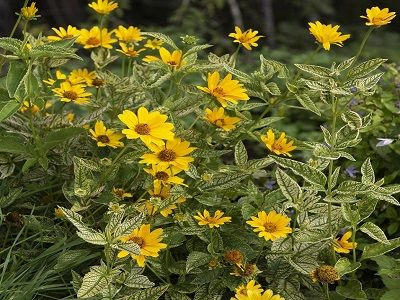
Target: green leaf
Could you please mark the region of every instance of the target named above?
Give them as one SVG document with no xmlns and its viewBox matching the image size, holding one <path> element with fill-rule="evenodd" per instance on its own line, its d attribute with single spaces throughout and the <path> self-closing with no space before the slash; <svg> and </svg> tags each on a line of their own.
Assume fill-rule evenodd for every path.
<svg viewBox="0 0 400 300">
<path fill-rule="evenodd" d="M 29 54 L 32 58 L 40 58 L 44 57 L 53 58 L 72 58 L 80 60 L 84 60 L 74 53 L 77 50 L 68 48 L 56 46 L 51 44 L 42 44 L 44 45 L 39 45 L 32 48 Z"/>
<path fill-rule="evenodd" d="M 211 255 L 210 255 L 206 253 L 196 251 L 192 251 L 188 256 L 186 263 L 186 273 L 189 273 L 196 268 L 202 266 L 206 264 L 208 264 L 211 259 Z"/>
<path fill-rule="evenodd" d="M 184 53 L 183 58 L 184 58 L 194 53 L 196 53 L 200 51 L 204 50 L 208 48 L 213 47 L 213 45 L 208 44 L 204 44 L 202 45 L 197 45 L 191 48 L 186 52 Z"/>
<path fill-rule="evenodd" d="M 321 116 L 321 113 L 317 107 L 311 99 L 307 94 L 295 94 L 296 98 L 303 107 L 310 111 L 311 111 L 319 116 Z"/>
<path fill-rule="evenodd" d="M 248 158 L 247 151 L 242 141 L 238 141 L 238 142 L 235 146 L 235 150 L 234 152 L 236 165 L 240 166 L 244 166 L 247 162 Z"/>
<path fill-rule="evenodd" d="M 109 276 L 107 272 L 107 267 L 102 265 L 103 266 L 94 266 L 90 267 L 90 270 L 83 278 L 82 284 L 77 294 L 78 298 L 89 298 L 98 295 L 101 291 L 105 289 L 111 284 Z"/>
<path fill-rule="evenodd" d="M 359 129 L 362 127 L 362 119 L 359 114 L 353 111 L 349 110 L 341 114 L 341 117 L 343 121 L 347 123 L 352 130 Z"/>
<path fill-rule="evenodd" d="M 373 168 L 369 157 L 364 162 L 361 167 L 362 179 L 362 183 L 367 184 L 373 184 L 375 181 L 375 176 Z"/>
<path fill-rule="evenodd" d="M 297 182 L 279 168 L 277 168 L 276 171 L 276 176 L 277 182 L 284 196 L 290 201 L 294 203 L 295 203 L 301 198 L 302 194 L 301 188 L 300 187 Z"/>
<path fill-rule="evenodd" d="M 23 42 L 20 40 L 13 38 L 7 37 L 4 37 L 0 38 L 0 48 L 4 49 L 18 56 L 20 55 L 20 51 L 22 48 Z"/>
<path fill-rule="evenodd" d="M 356 87 L 362 91 L 365 91 L 371 89 L 377 84 L 380 79 L 384 74 L 383 72 L 376 74 L 371 76 L 359 79 L 354 80 L 354 83 L 355 87 Z"/>
<path fill-rule="evenodd" d="M 246 163 L 246 167 L 248 171 L 254 170 L 258 170 L 266 167 L 272 164 L 273 162 L 274 161 L 270 158 L 269 157 L 265 158 L 259 159 L 254 159 L 249 161 Z"/>
<path fill-rule="evenodd" d="M 130 234 L 133 230 L 141 225 L 145 217 L 143 213 L 141 213 L 131 219 L 125 219 L 123 223 L 118 226 L 115 230 L 114 236 L 118 237 Z"/>
<path fill-rule="evenodd" d="M 367 297 L 365 293 L 362 289 L 362 287 L 361 283 L 357 280 L 349 280 L 349 282 L 344 286 L 342 285 L 337 287 L 336 290 L 337 293 L 343 296 L 347 299 L 367 299 Z"/>
<path fill-rule="evenodd" d="M 345 220 L 349 222 L 351 224 L 357 224 L 360 220 L 360 215 L 357 209 L 352 209 L 350 204 L 346 203 L 342 203 L 341 208 L 342 206 L 342 214 Z"/>
<path fill-rule="evenodd" d="M 201 190 L 205 191 L 214 189 L 221 190 L 228 189 L 237 185 L 241 181 L 247 177 L 249 176 L 246 174 L 237 173 L 233 174 L 220 173 L 213 176 L 212 180 L 207 182 L 203 182 L 197 187 Z"/>
<path fill-rule="evenodd" d="M 84 128 L 78 127 L 69 127 L 53 131 L 45 135 L 44 138 L 43 143 L 44 141 L 44 147 L 48 149 L 52 148 L 86 131 Z"/>
<path fill-rule="evenodd" d="M 363 252 L 361 259 L 362 260 L 363 260 L 374 257 L 380 256 L 397 248 L 400 247 L 400 238 L 396 238 L 394 239 L 388 240 L 390 244 L 386 244 L 380 243 L 380 242 L 368 245 L 365 246 Z"/>
<path fill-rule="evenodd" d="M 296 257 L 296 256 L 288 260 L 289 262 L 295 269 L 303 274 L 308 275 L 319 266 L 318 265 L 316 258 L 311 256 L 304 256 Z"/>
<path fill-rule="evenodd" d="M 330 69 L 323 67 L 315 65 L 298 64 L 294 64 L 296 67 L 303 71 L 318 77 L 325 78 L 330 78 L 331 76 L 332 71 Z"/>
<path fill-rule="evenodd" d="M 265 59 L 263 55 L 260 55 L 261 64 L 265 66 L 270 66 L 274 71 L 278 73 L 278 78 L 288 78 L 289 76 L 289 71 L 285 65 L 277 61 L 273 60 L 269 60 Z"/>
<path fill-rule="evenodd" d="M 356 57 L 355 56 L 342 62 L 336 67 L 336 71 L 337 69 L 340 73 L 341 72 L 347 69 L 352 65 L 355 60 Z"/>
<path fill-rule="evenodd" d="M 390 192 L 381 187 L 375 185 L 362 183 L 363 182 L 349 181 L 343 181 L 338 187 L 335 191 L 336 193 L 341 194 L 366 194 L 371 192 L 375 192 L 381 194 L 387 194 L 387 196 Z"/>
<path fill-rule="evenodd" d="M 375 58 L 362 63 L 355 67 L 351 70 L 350 71 L 348 75 L 352 78 L 359 78 L 363 77 L 367 75 L 375 70 L 385 62 L 387 61 L 387 59 Z"/>
<path fill-rule="evenodd" d="M 360 230 L 368 235 L 372 238 L 384 244 L 390 245 L 390 243 L 387 239 L 386 235 L 385 234 L 380 227 L 371 222 L 366 222 L 359 228 Z"/>
<path fill-rule="evenodd" d="M 27 150 L 26 146 L 23 141 L 19 138 L 15 136 L 0 136 L 0 152 L 4 152 L 18 154 L 26 154 Z"/>
<path fill-rule="evenodd" d="M 0 122 L 1 122 L 12 115 L 17 112 L 21 105 L 20 102 L 19 102 L 15 100 L 10 100 L 10 101 L 3 103 L 5 102 L 0 102 Z"/>
<path fill-rule="evenodd" d="M 269 125 L 273 123 L 281 120 L 285 118 L 281 117 L 268 117 L 260 120 L 251 127 L 253 129 L 258 129 Z"/>
<path fill-rule="evenodd" d="M 126 298 L 126 300 L 156 300 L 160 298 L 168 289 L 170 285 L 160 285 L 162 286 L 153 287 L 133 293 L 129 298 Z"/>
<path fill-rule="evenodd" d="M 271 159 L 281 166 L 287 168 L 291 169 L 294 173 L 300 176 L 305 180 L 323 191 L 327 179 L 325 175 L 320 171 L 304 163 L 288 159 L 275 156 L 269 156 Z"/>
<path fill-rule="evenodd" d="M 126 251 L 130 253 L 130 254 L 139 255 L 141 251 L 140 248 L 140 247 L 137 243 L 130 241 L 124 243 L 120 243 L 117 245 L 113 245 L 113 248 L 117 248 L 115 249 Z"/>
<path fill-rule="evenodd" d="M 9 70 L 7 74 L 6 81 L 6 85 L 10 98 L 14 98 L 18 90 L 24 87 L 24 80 L 23 80 L 27 72 L 27 66 L 21 62 L 15 61 L 14 62 L 10 62 L 10 65 Z M 22 100 L 24 99 L 19 99 Z"/>
<path fill-rule="evenodd" d="M 338 272 L 340 277 L 341 277 L 346 274 L 351 273 L 358 269 L 361 265 L 361 263 L 357 262 L 352 262 L 347 258 L 342 257 L 336 262 L 335 267 L 335 268 Z"/>
<path fill-rule="evenodd" d="M 149 280 L 146 276 L 138 274 L 130 274 L 125 280 L 123 283 L 127 286 L 133 288 L 149 288 L 154 286 L 154 283 Z"/>
</svg>

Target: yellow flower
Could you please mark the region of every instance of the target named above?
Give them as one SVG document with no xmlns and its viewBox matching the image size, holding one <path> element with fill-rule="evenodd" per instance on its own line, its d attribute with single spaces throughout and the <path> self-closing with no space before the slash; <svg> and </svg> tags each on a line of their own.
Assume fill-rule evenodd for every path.
<svg viewBox="0 0 400 300">
<path fill-rule="evenodd" d="M 153 165 L 152 164 L 151 169 L 144 169 L 144 171 L 150 174 L 154 177 L 154 184 L 155 184 L 160 181 L 163 185 L 176 184 L 181 185 L 185 185 L 183 179 L 179 177 L 175 176 L 177 174 L 181 172 L 181 170 L 173 167 L 169 167 L 165 165 Z"/>
<path fill-rule="evenodd" d="M 161 211 L 160 209 L 160 214 L 165 217 L 168 217 L 168 215 L 172 214 L 173 210 L 177 208 L 177 204 L 179 204 L 185 202 L 186 200 L 183 196 L 179 197 L 174 203 L 165 207 L 162 202 L 170 197 L 170 192 L 171 186 L 167 185 L 163 185 L 158 181 L 159 182 L 154 182 L 153 188 L 154 189 L 149 191 L 149 194 L 154 198 L 159 198 L 161 201 L 158 203 L 153 203 L 149 201 L 148 200 L 145 204 L 146 209 L 149 214 L 154 215 L 160 207 L 164 207 Z"/>
<path fill-rule="evenodd" d="M 113 190 L 113 193 L 120 198 L 124 199 L 125 198 L 131 198 L 132 196 L 132 194 L 125 191 L 124 189 L 120 188 L 116 188 L 114 186 Z"/>
<path fill-rule="evenodd" d="M 146 257 L 159 257 L 159 251 L 166 248 L 168 244 L 161 243 L 163 231 L 162 227 L 154 230 L 155 231 L 150 231 L 150 224 L 144 224 L 139 227 L 133 230 L 129 236 L 120 237 L 121 241 L 126 242 L 131 241 L 137 244 L 140 248 L 140 254 L 136 255 L 124 250 L 120 251 L 116 257 L 121 258 L 128 256 L 130 254 L 132 258 L 136 261 L 139 267 L 144 267 Z"/>
<path fill-rule="evenodd" d="M 53 91 L 57 96 L 61 98 L 60 100 L 63 102 L 71 102 L 71 101 L 77 104 L 85 104 L 89 102 L 88 96 L 89 98 L 92 94 L 90 93 L 85 91 L 84 86 L 80 84 L 74 85 L 67 81 L 61 83 L 60 87 L 58 88 L 53 89 Z"/>
<path fill-rule="evenodd" d="M 287 139 L 285 138 L 285 134 L 283 131 L 280 136 L 276 141 L 274 132 L 270 129 L 267 131 L 267 135 L 261 135 L 261 139 L 269 150 L 276 154 L 281 155 L 285 155 L 290 157 L 292 155 L 288 152 L 295 150 L 294 149 L 298 147 L 293 146 L 293 141 L 287 142 Z"/>
<path fill-rule="evenodd" d="M 122 133 L 124 133 L 128 139 L 135 139 L 139 138 L 147 145 L 151 143 L 161 146 L 165 145 L 163 140 L 171 140 L 174 138 L 174 134 L 172 131 L 174 128 L 173 124 L 166 122 L 168 116 L 160 113 L 159 111 L 150 112 L 144 107 L 140 107 L 137 112 L 137 115 L 133 112 L 129 110 L 124 110 L 123 113 L 118 115 L 118 117 L 129 129 L 122 130 Z"/>
<path fill-rule="evenodd" d="M 220 80 L 220 74 L 216 71 L 208 74 L 207 81 L 208 87 L 197 86 L 197 88 L 213 96 L 224 107 L 226 107 L 228 102 L 232 102 L 233 104 L 237 104 L 239 100 L 248 101 L 249 97 L 245 88 L 243 88 L 243 84 L 236 80 L 232 80 L 232 74 L 227 74 L 224 79 Z"/>
<path fill-rule="evenodd" d="M 161 61 L 160 60 L 158 57 L 150 55 L 146 55 L 143 59 L 144 62 L 149 63 L 157 61 Z"/>
<path fill-rule="evenodd" d="M 75 114 L 71 112 L 70 112 L 68 113 L 67 114 L 65 118 L 67 119 L 67 122 L 68 120 L 71 124 L 73 122 L 75 118 Z"/>
<path fill-rule="evenodd" d="M 121 49 L 119 49 L 115 50 L 123 54 L 130 57 L 136 57 L 138 56 L 140 52 L 144 51 L 146 49 L 142 49 L 136 50 L 134 49 L 134 45 L 130 46 L 126 46 L 128 45 L 124 43 L 119 43 Z"/>
<path fill-rule="evenodd" d="M 211 111 L 208 107 L 205 111 L 205 116 L 206 120 L 215 125 L 221 128 L 226 131 L 230 131 L 236 127 L 234 124 L 238 123 L 241 119 L 237 117 L 230 117 L 224 114 L 224 108 L 220 107 L 221 108 L 215 108 Z"/>
<path fill-rule="evenodd" d="M 55 208 L 55 212 L 54 213 L 55 217 L 59 218 L 63 218 L 64 216 L 64 214 L 62 210 L 60 209 L 62 208 Z"/>
<path fill-rule="evenodd" d="M 21 15 L 27 20 L 31 20 L 38 16 L 35 15 L 38 11 L 38 10 L 35 5 L 37 4 L 34 2 L 32 2 L 30 6 L 26 6 L 22 8 L 21 9 Z"/>
<path fill-rule="evenodd" d="M 242 45 L 248 50 L 252 50 L 251 46 L 252 47 L 256 47 L 259 45 L 256 43 L 262 36 L 257 36 L 258 32 L 259 31 L 254 31 L 251 29 L 249 29 L 243 32 L 241 30 L 238 26 L 235 26 L 235 33 L 230 33 L 229 36 L 230 37 L 234 38 L 234 42 Z"/>
<path fill-rule="evenodd" d="M 87 86 L 91 86 L 93 85 L 92 83 L 93 81 L 96 77 L 96 73 L 93 71 L 89 72 L 86 68 L 82 69 L 76 69 L 70 72 L 70 74 L 68 78 L 69 81 L 75 83 L 82 83 L 84 82 Z"/>
<path fill-rule="evenodd" d="M 52 28 L 52 30 L 58 35 L 54 36 L 48 36 L 47 38 L 51 41 L 56 41 L 73 38 L 79 36 L 80 32 L 76 27 L 69 25 L 68 25 L 67 29 L 62 28 L 64 27 L 59 27 L 59 29 L 55 28 Z"/>
<path fill-rule="evenodd" d="M 370 9 L 366 9 L 366 12 L 367 16 L 359 16 L 362 18 L 366 18 L 368 22 L 364 23 L 368 26 L 374 26 L 378 27 L 391 23 L 391 20 L 395 18 L 397 13 L 393 12 L 389 12 L 389 9 L 387 8 L 382 9 L 382 10 L 378 7 L 373 7 Z"/>
<path fill-rule="evenodd" d="M 144 47 L 152 49 L 160 49 L 160 48 L 163 44 L 164 43 L 160 40 L 155 38 L 156 39 L 148 39 L 144 45 Z"/>
<path fill-rule="evenodd" d="M 159 52 L 161 59 L 164 63 L 168 65 L 174 70 L 178 69 L 179 68 L 183 65 L 182 56 L 182 50 L 174 50 L 171 54 L 166 48 L 162 47 L 159 50 Z"/>
<path fill-rule="evenodd" d="M 56 80 L 55 80 L 51 78 L 47 79 L 48 80 L 43 80 L 43 82 L 47 84 L 49 86 L 53 86 L 57 79 L 58 80 L 64 80 L 68 77 L 59 70 L 57 70 L 56 73 Z"/>
<path fill-rule="evenodd" d="M 330 44 L 334 44 L 342 47 L 344 41 L 350 38 L 350 34 L 341 35 L 343 34 L 337 30 L 341 27 L 338 25 L 332 27 L 332 24 L 326 25 L 323 24 L 318 21 L 314 22 L 316 23 L 308 22 L 310 32 L 322 46 L 326 51 L 330 50 Z"/>
<path fill-rule="evenodd" d="M 31 111 L 32 113 L 36 113 L 40 111 L 40 109 L 37 105 L 33 104 L 28 101 L 23 101 L 23 103 L 20 109 L 20 112 L 24 113 L 28 111 Z"/>
<path fill-rule="evenodd" d="M 224 213 L 223 211 L 217 210 L 214 214 L 214 216 L 211 216 L 209 211 L 205 209 L 203 213 L 197 212 L 198 216 L 193 216 L 195 217 L 193 218 L 197 220 L 199 225 L 204 226 L 208 224 L 209 228 L 217 227 L 217 228 L 226 223 L 231 222 L 231 217 L 222 217 Z"/>
<path fill-rule="evenodd" d="M 248 285 L 242 285 L 238 287 L 235 291 L 236 291 L 235 297 L 230 299 L 233 300 L 286 300 L 283 298 L 279 295 L 273 295 L 273 291 L 269 289 L 264 291 L 259 284 L 256 284 L 255 280 L 251 280 L 251 281 L 246 284 Z"/>
<path fill-rule="evenodd" d="M 96 12 L 100 14 L 107 15 L 118 7 L 118 3 L 114 2 L 115 1 L 101 0 L 97 0 L 97 4 L 96 2 L 93 2 L 90 4 L 87 5 L 96 11 Z"/>
<path fill-rule="evenodd" d="M 339 253 L 349 253 L 350 251 L 351 250 L 356 248 L 357 247 L 357 243 L 349 242 L 347 241 L 352 237 L 352 233 L 351 231 L 347 231 L 340 239 L 336 239 L 336 243 L 339 245 L 334 247 L 334 250 Z"/>
<path fill-rule="evenodd" d="M 162 146 L 152 143 L 147 145 L 148 147 L 154 153 L 147 153 L 141 156 L 142 160 L 139 162 L 150 164 L 158 164 L 162 166 L 173 166 L 177 168 L 185 171 L 189 169 L 189 163 L 193 162 L 194 158 L 186 156 L 197 148 L 190 147 L 190 143 L 186 141 L 183 141 L 179 138 L 174 138 L 173 140 L 167 141 Z"/>
<path fill-rule="evenodd" d="M 286 237 L 290 233 L 292 232 L 292 228 L 289 227 L 290 220 L 287 216 L 277 213 L 274 211 L 270 211 L 268 214 L 264 211 L 259 211 L 257 217 L 253 216 L 251 217 L 251 221 L 247 221 L 245 222 L 253 227 L 255 227 L 254 232 L 259 232 L 258 235 L 260 237 L 264 237 L 266 241 L 271 240 L 273 241 L 277 239 Z"/>
<path fill-rule="evenodd" d="M 105 28 L 103 28 L 100 32 L 100 28 L 98 26 L 94 26 L 89 30 L 85 29 L 81 29 L 79 37 L 78 37 L 76 42 L 80 44 L 84 45 L 84 48 L 87 49 L 98 47 L 102 47 L 110 49 L 113 48 L 111 44 L 117 42 L 117 40 L 111 37 L 111 32 L 110 32 Z"/>
<path fill-rule="evenodd" d="M 130 26 L 127 28 L 123 26 L 119 25 L 117 29 L 114 29 L 114 32 L 119 41 L 129 43 L 139 42 L 145 38 L 141 36 L 141 30 L 137 27 Z"/>
<path fill-rule="evenodd" d="M 124 137 L 122 134 L 118 133 L 111 129 L 107 129 L 102 121 L 96 121 L 94 129 L 95 130 L 91 129 L 89 130 L 92 136 L 90 137 L 94 140 L 97 141 L 97 145 L 98 147 L 102 147 L 109 146 L 113 148 L 122 147 L 125 145 L 119 140 Z"/>
</svg>

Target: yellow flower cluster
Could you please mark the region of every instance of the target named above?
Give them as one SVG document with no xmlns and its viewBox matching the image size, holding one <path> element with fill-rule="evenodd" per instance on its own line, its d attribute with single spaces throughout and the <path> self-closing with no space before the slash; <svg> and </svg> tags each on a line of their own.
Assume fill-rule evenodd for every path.
<svg viewBox="0 0 400 300">
<path fill-rule="evenodd" d="M 252 280 L 247 283 L 247 285 L 242 285 L 237 288 L 236 287 L 235 293 L 236 291 L 235 297 L 232 297 L 231 300 L 285 300 L 284 298 L 279 295 L 274 295 L 272 290 L 269 289 L 264 291 L 261 286 L 254 281 L 256 280 Z"/>
<path fill-rule="evenodd" d="M 151 152 L 143 154 L 140 162 L 150 166 L 145 171 L 153 177 L 153 189 L 149 194 L 162 200 L 169 198 L 169 191 L 172 185 L 184 185 L 183 179 L 177 176 L 181 172 L 189 169 L 189 164 L 195 160 L 188 155 L 196 149 L 194 147 L 190 147 L 190 143 L 175 136 L 173 131 L 174 127 L 172 123 L 167 122 L 168 116 L 157 111 L 148 111 L 145 107 L 141 107 L 135 112 L 128 110 L 124 110 L 118 117 L 128 128 L 121 131 L 129 139 L 140 139 L 148 148 Z M 176 208 L 176 204 L 172 204 L 163 211 L 161 211 L 162 215 L 167 216 Z M 158 208 L 151 203 L 147 203 L 146 210 L 152 215 Z M 180 203 L 184 201 L 181 197 L 175 203 Z"/>
</svg>

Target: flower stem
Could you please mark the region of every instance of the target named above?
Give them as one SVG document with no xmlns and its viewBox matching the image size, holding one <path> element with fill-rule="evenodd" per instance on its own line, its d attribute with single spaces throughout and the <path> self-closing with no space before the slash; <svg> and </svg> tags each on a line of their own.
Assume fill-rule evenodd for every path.
<svg viewBox="0 0 400 300">
<path fill-rule="evenodd" d="M 366 42 L 368 39 L 370 35 L 375 28 L 373 26 L 369 28 L 369 29 L 365 35 L 363 39 L 359 49 L 355 57 L 355 58 L 348 69 L 348 73 L 347 73 L 346 77 L 348 77 L 348 75 L 352 68 L 359 58 L 361 54 L 363 49 L 364 49 Z"/>
</svg>

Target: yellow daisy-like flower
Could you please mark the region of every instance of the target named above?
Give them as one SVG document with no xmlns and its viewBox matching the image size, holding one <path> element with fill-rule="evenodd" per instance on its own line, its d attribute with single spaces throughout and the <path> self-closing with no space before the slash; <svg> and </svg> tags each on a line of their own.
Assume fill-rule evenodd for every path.
<svg viewBox="0 0 400 300">
<path fill-rule="evenodd" d="M 20 109 L 20 112 L 24 113 L 29 111 L 33 113 L 36 113 L 40 111 L 40 109 L 37 105 L 33 104 L 28 101 L 23 101 L 23 103 Z"/>
<path fill-rule="evenodd" d="M 38 9 L 36 7 L 36 3 L 34 2 L 32 2 L 30 6 L 26 6 L 22 8 L 21 9 L 21 15 L 27 20 L 31 20 L 38 16 L 36 16 L 36 14 L 38 11 Z"/>
<path fill-rule="evenodd" d="M 270 129 L 267 131 L 267 135 L 261 135 L 261 139 L 269 150 L 276 154 L 281 155 L 292 156 L 289 152 L 294 150 L 294 149 L 298 147 L 293 146 L 293 141 L 287 142 L 287 140 L 285 137 L 286 134 L 283 131 L 280 136 L 276 141 L 274 132 Z"/>
<path fill-rule="evenodd" d="M 144 224 L 139 227 L 133 230 L 130 235 L 126 236 L 120 238 L 121 241 L 126 242 L 131 241 L 137 244 L 140 248 L 140 254 L 136 255 L 124 250 L 120 251 L 117 255 L 118 258 L 122 258 L 127 256 L 130 254 L 132 258 L 136 261 L 139 267 L 144 267 L 146 257 L 159 257 L 159 251 L 166 248 L 168 244 L 161 243 L 162 239 L 163 229 L 161 228 L 156 229 L 153 231 L 150 230 L 150 224 Z"/>
<path fill-rule="evenodd" d="M 48 36 L 47 38 L 51 41 L 56 41 L 73 38 L 78 36 L 80 35 L 80 31 L 75 27 L 70 25 L 68 25 L 67 29 L 63 28 L 64 27 L 59 27 L 59 29 L 55 28 L 52 28 L 52 30 L 58 35 L 52 36 Z"/>
<path fill-rule="evenodd" d="M 320 43 L 321 43 L 323 48 L 328 51 L 330 50 L 330 45 L 333 44 L 342 47 L 344 41 L 350 38 L 350 34 L 341 35 L 343 34 L 337 30 L 341 27 L 338 25 L 332 27 L 332 24 L 326 25 L 323 24 L 318 21 L 314 23 L 310 22 L 308 23 L 310 32 L 316 39 Z"/>
<path fill-rule="evenodd" d="M 173 167 L 169 167 L 165 165 L 153 165 L 152 164 L 151 169 L 145 169 L 143 170 L 154 177 L 154 185 L 158 182 L 160 182 L 164 185 L 172 185 L 176 184 L 181 185 L 185 185 L 183 179 L 175 175 L 181 172 L 181 170 Z"/>
<path fill-rule="evenodd" d="M 290 233 L 292 232 L 292 228 L 288 226 L 290 222 L 290 218 L 284 215 L 277 213 L 274 211 L 270 211 L 268 214 L 264 211 L 260 211 L 257 216 L 252 216 L 250 221 L 245 222 L 253 227 L 255 227 L 254 232 L 259 232 L 258 235 L 260 237 L 264 237 L 266 241 L 271 240 L 273 241 L 277 239 L 286 237 Z"/>
<path fill-rule="evenodd" d="M 84 86 L 80 84 L 74 85 L 67 81 L 61 83 L 60 87 L 52 90 L 60 99 L 63 102 L 71 102 L 71 101 L 77 104 L 85 104 L 89 102 L 89 98 L 92 94 L 88 92 L 85 91 Z"/>
<path fill-rule="evenodd" d="M 373 7 L 369 9 L 366 9 L 366 15 L 368 16 L 361 16 L 359 17 L 367 19 L 366 25 L 369 26 L 374 26 L 378 27 L 391 23 L 391 20 L 395 18 L 397 13 L 393 12 L 389 12 L 388 8 L 381 9 L 378 7 Z"/>
<path fill-rule="evenodd" d="M 131 43 L 138 42 L 144 39 L 145 38 L 141 36 L 141 31 L 142 30 L 137 27 L 130 26 L 127 28 L 123 26 L 119 25 L 118 28 L 113 31 L 120 42 Z"/>
<path fill-rule="evenodd" d="M 205 111 L 205 119 L 212 124 L 216 125 L 216 126 L 221 128 L 225 131 L 229 131 L 234 129 L 237 126 L 233 125 L 241 121 L 241 119 L 237 117 L 230 117 L 224 114 L 224 108 L 220 107 L 221 108 L 215 108 L 211 110 L 207 108 Z"/>
<path fill-rule="evenodd" d="M 158 39 L 154 38 L 155 39 L 148 39 L 144 45 L 144 47 L 152 49 L 160 49 L 163 44 L 163 41 L 162 41 Z"/>
<path fill-rule="evenodd" d="M 83 69 L 76 69 L 70 72 L 68 79 L 70 82 L 77 83 L 83 83 L 83 82 L 88 86 L 92 86 L 93 84 L 92 85 L 93 80 L 97 77 L 95 72 L 94 71 L 90 71 L 90 72 L 85 68 Z"/>
<path fill-rule="evenodd" d="M 144 107 L 140 107 L 137 112 L 137 116 L 134 112 L 128 110 L 124 110 L 123 113 L 118 115 L 118 117 L 128 128 L 121 131 L 126 135 L 128 139 L 135 139 L 139 138 L 147 145 L 153 143 L 159 146 L 164 146 L 164 140 L 172 140 L 174 137 L 174 133 L 172 132 L 174 128 L 173 124 L 166 122 L 168 116 L 160 113 L 159 111 L 150 112 Z"/>
<path fill-rule="evenodd" d="M 136 50 L 134 49 L 134 45 L 128 46 L 124 43 L 119 43 L 121 49 L 119 49 L 115 50 L 123 54 L 130 57 L 136 57 L 138 56 L 140 52 L 144 51 L 146 49 L 142 49 Z"/>
<path fill-rule="evenodd" d="M 203 214 L 199 212 L 197 212 L 198 216 L 194 216 L 194 220 L 195 218 L 197 220 L 199 225 L 202 226 L 208 225 L 210 229 L 211 228 L 217 227 L 217 228 L 226 223 L 231 222 L 231 217 L 222 217 L 225 213 L 219 210 L 217 210 L 214 214 L 214 216 L 211 216 L 209 211 L 205 209 L 203 212 Z"/>
<path fill-rule="evenodd" d="M 159 53 L 162 61 L 166 64 L 170 66 L 173 70 L 177 70 L 179 68 L 183 65 L 182 56 L 182 50 L 174 50 L 171 54 L 166 48 L 162 47 L 159 49 Z"/>
<path fill-rule="evenodd" d="M 72 123 L 73 122 L 75 118 L 75 114 L 71 112 L 70 112 L 66 114 L 65 118 L 66 118 L 68 122 Z"/>
<path fill-rule="evenodd" d="M 356 248 L 357 247 L 357 243 L 355 242 L 348 242 L 348 240 L 352 237 L 352 233 L 351 231 L 347 231 L 340 239 L 336 239 L 336 242 L 338 246 L 334 246 L 334 250 L 338 253 L 349 253 L 350 251 L 351 250 Z"/>
<path fill-rule="evenodd" d="M 50 86 L 55 85 L 53 84 L 57 81 L 56 80 L 60 80 L 59 81 L 67 79 L 67 76 L 60 71 L 61 70 L 56 70 L 56 79 L 55 81 L 54 79 L 50 78 L 46 80 L 43 80 L 44 83 L 46 83 L 46 85 Z"/>
<path fill-rule="evenodd" d="M 149 63 L 157 61 L 161 61 L 160 60 L 158 57 L 151 55 L 146 55 L 143 59 L 144 62 Z"/>
<path fill-rule="evenodd" d="M 208 74 L 207 81 L 208 87 L 197 86 L 197 88 L 213 96 L 224 107 L 226 107 L 228 102 L 235 104 L 237 104 L 239 100 L 248 101 L 249 97 L 246 90 L 241 83 L 237 80 L 233 80 L 231 74 L 227 74 L 224 79 L 220 80 L 220 74 L 216 71 Z"/>
<path fill-rule="evenodd" d="M 105 28 L 103 28 L 100 32 L 100 28 L 97 26 L 95 26 L 90 29 L 91 30 L 83 29 L 80 30 L 80 34 L 76 41 L 78 43 L 84 45 L 84 48 L 87 49 L 98 47 L 102 47 L 104 48 L 111 49 L 112 45 L 110 44 L 117 42 L 117 40 L 113 38 L 112 39 L 111 33 Z"/>
<path fill-rule="evenodd" d="M 243 32 L 241 30 L 238 26 L 235 26 L 235 31 L 234 33 L 230 33 L 229 36 L 230 37 L 234 38 L 234 42 L 242 45 L 248 50 L 252 50 L 251 46 L 252 47 L 257 47 L 259 43 L 255 43 L 263 36 L 257 36 L 258 32 L 259 31 L 254 31 L 251 29 L 249 29 Z"/>
<path fill-rule="evenodd" d="M 139 162 L 148 164 L 155 165 L 154 164 L 168 167 L 170 166 L 185 171 L 189 169 L 189 163 L 193 162 L 194 158 L 187 156 L 189 154 L 197 148 L 190 147 L 190 143 L 186 141 L 183 141 L 179 138 L 175 138 L 172 140 L 166 141 L 164 145 L 158 145 L 154 143 L 148 144 L 148 148 L 154 153 L 147 153 L 141 156 L 142 160 Z"/>
<path fill-rule="evenodd" d="M 264 291 L 259 284 L 256 284 L 255 280 L 251 280 L 251 281 L 246 284 L 248 285 L 242 285 L 237 288 L 236 287 L 235 293 L 236 291 L 235 297 L 231 298 L 231 300 L 286 300 L 279 295 L 273 295 L 273 291 L 269 289 Z"/>
<path fill-rule="evenodd" d="M 114 186 L 113 191 L 113 193 L 117 196 L 122 199 L 127 198 L 131 198 L 132 196 L 132 194 L 127 192 L 122 188 L 115 188 Z"/>
<path fill-rule="evenodd" d="M 97 4 L 96 2 L 89 3 L 88 6 L 95 10 L 97 13 L 105 15 L 109 14 L 111 12 L 117 8 L 118 8 L 118 3 L 114 2 L 115 1 L 101 0 L 97 0 Z"/>
<path fill-rule="evenodd" d="M 94 140 L 97 141 L 97 145 L 98 147 L 102 147 L 109 146 L 113 148 L 122 147 L 125 145 L 119 140 L 125 136 L 120 133 L 118 133 L 111 129 L 107 129 L 102 121 L 96 121 L 94 129 L 95 130 L 91 129 L 89 130 L 92 136 L 90 137 Z"/>
</svg>

